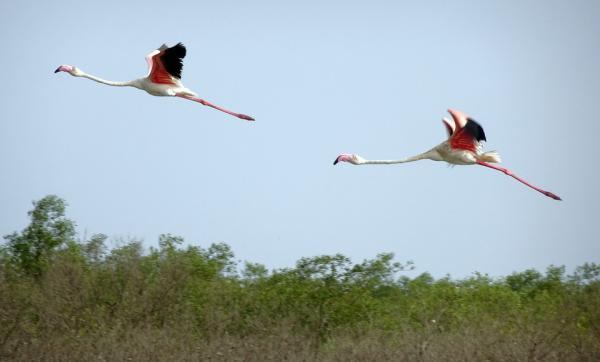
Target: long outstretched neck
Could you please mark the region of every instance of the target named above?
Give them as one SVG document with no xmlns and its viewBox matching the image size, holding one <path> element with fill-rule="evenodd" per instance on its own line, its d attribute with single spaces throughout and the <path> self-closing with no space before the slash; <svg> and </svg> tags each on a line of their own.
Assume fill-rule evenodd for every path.
<svg viewBox="0 0 600 362">
<path fill-rule="evenodd" d="M 136 82 L 134 81 L 126 81 L 122 82 L 116 81 L 111 81 L 100 78 L 86 73 L 84 73 L 78 76 L 83 77 L 94 81 L 100 83 L 112 86 L 131 86 L 136 87 Z"/>
<path fill-rule="evenodd" d="M 393 160 L 366 160 L 360 164 L 397 164 L 410 162 L 417 161 L 425 158 L 422 157 L 414 156 L 405 159 Z"/>
<path fill-rule="evenodd" d="M 558 200 L 563 200 L 558 196 L 551 192 L 547 191 L 532 185 L 523 179 L 518 176 L 514 174 L 510 170 L 481 161 L 477 161 L 477 164 L 490 168 L 497 170 L 506 174 L 507 175 L 512 177 L 518 181 L 535 190 L 553 199 Z"/>
<path fill-rule="evenodd" d="M 437 154 L 433 149 L 424 153 L 403 159 L 393 160 L 365 160 L 359 164 L 396 164 L 412 162 L 425 159 L 437 160 Z"/>
</svg>

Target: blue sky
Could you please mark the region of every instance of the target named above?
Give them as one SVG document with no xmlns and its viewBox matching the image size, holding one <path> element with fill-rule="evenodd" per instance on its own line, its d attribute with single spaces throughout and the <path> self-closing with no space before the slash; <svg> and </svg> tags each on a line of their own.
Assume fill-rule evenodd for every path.
<svg viewBox="0 0 600 362">
<path fill-rule="evenodd" d="M 476 271 L 497 275 L 532 267 L 542 269 L 551 264 L 577 265 L 600 261 L 600 203 L 597 142 L 600 71 L 600 4 L 596 1 L 420 1 L 328 1 L 180 1 L 165 8 L 165 2 L 141 1 L 1 1 L 0 5 L 0 38 L 3 42 L 0 132 L 0 234 L 23 229 L 32 201 L 53 193 L 68 201 L 68 216 L 77 222 L 80 236 L 103 232 L 113 238 L 142 238 L 146 246 L 156 245 L 159 233 L 181 234 L 190 244 L 205 246 L 221 240 L 232 246 L 237 258 L 266 264 L 269 268 L 291 266 L 299 257 L 342 252 L 357 262 L 381 252 L 394 252 L 399 260 L 414 260 L 418 271 L 460 277 Z M 342 152 L 358 153 L 367 158 L 400 158 L 424 151 L 444 140 L 445 132 L 440 120 L 449 106 L 465 111 L 485 127 L 488 150 L 499 150 L 505 165 L 526 179 L 563 197 L 558 203 L 497 172 L 477 166 L 450 167 L 435 161 L 380 167 L 331 166 L 335 157 Z M 115 88 L 53 72 L 59 64 L 72 64 L 87 72 L 110 80 L 129 80 L 146 74 L 144 56 L 163 43 L 187 45 L 182 82 L 207 100 L 258 119 L 250 124 L 209 108 L 180 99 L 154 97 L 133 88 Z"/>
</svg>

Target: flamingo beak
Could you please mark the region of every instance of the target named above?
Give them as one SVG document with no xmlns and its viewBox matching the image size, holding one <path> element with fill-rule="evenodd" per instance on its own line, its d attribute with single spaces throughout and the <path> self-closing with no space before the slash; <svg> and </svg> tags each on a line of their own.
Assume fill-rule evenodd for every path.
<svg viewBox="0 0 600 362">
<path fill-rule="evenodd" d="M 350 154 L 342 154 L 338 156 L 333 163 L 333 165 L 335 165 L 340 162 L 344 161 L 346 162 L 350 162 L 352 155 Z"/>
<path fill-rule="evenodd" d="M 61 65 L 53 72 L 56 73 L 63 71 L 68 72 L 70 73 L 75 69 L 75 67 L 68 65 Z"/>
</svg>

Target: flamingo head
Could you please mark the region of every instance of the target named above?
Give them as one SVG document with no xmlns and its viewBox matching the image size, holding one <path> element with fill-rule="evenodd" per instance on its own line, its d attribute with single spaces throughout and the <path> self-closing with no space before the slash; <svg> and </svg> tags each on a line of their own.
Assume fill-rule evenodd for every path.
<svg viewBox="0 0 600 362">
<path fill-rule="evenodd" d="M 360 156 L 356 154 L 340 154 L 333 163 L 335 165 L 339 162 L 347 162 L 355 165 L 359 165 L 365 162 L 366 160 Z"/>
<path fill-rule="evenodd" d="M 81 70 L 74 66 L 68 65 L 61 65 L 53 72 L 56 73 L 63 71 L 61 72 L 66 72 L 73 76 L 80 76 L 84 73 Z"/>
</svg>

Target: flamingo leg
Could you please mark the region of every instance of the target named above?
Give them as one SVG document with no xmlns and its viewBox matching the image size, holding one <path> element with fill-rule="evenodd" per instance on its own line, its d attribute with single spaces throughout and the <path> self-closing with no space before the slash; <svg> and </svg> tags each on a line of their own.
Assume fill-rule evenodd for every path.
<svg viewBox="0 0 600 362">
<path fill-rule="evenodd" d="M 514 174 L 509 170 L 505 168 L 500 167 L 481 161 L 477 161 L 477 164 L 503 172 L 505 174 L 512 177 L 518 181 L 535 190 L 553 199 L 558 200 L 562 200 L 560 197 L 548 191 L 544 190 L 532 185 L 523 179 Z"/>
<path fill-rule="evenodd" d="M 206 106 L 208 106 L 218 110 L 248 121 L 254 121 L 255 119 L 247 115 L 233 112 L 216 105 L 213 104 L 200 98 L 188 95 L 177 94 L 176 96 L 186 99 L 194 101 Z"/>
</svg>

